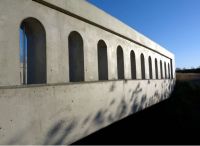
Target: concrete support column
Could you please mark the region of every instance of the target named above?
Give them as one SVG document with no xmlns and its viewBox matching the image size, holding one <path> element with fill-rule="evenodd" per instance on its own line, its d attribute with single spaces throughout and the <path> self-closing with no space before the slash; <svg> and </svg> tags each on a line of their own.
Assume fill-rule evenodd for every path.
<svg viewBox="0 0 200 146">
<path fill-rule="evenodd" d="M 142 79 L 141 70 L 141 58 L 140 57 L 141 53 L 137 51 L 135 52 L 136 64 L 136 78 L 138 79 Z"/>
<path fill-rule="evenodd" d="M 124 54 L 124 69 L 125 79 L 132 79 L 131 74 L 131 63 L 130 56 L 130 52 L 129 48 L 123 48 Z"/>
<path fill-rule="evenodd" d="M 142 53 L 144 54 L 145 66 L 145 79 L 150 79 L 149 72 L 149 62 L 148 57 L 149 57 L 147 53 Z"/>
<path fill-rule="evenodd" d="M 96 81 L 100 80 L 98 78 L 98 63 L 97 50 L 97 46 L 98 40 L 94 38 L 92 34 L 88 32 L 87 32 L 85 36 L 84 37 L 84 63 L 85 77 L 85 81 Z"/>
<path fill-rule="evenodd" d="M 156 79 L 156 75 L 155 62 L 155 57 L 154 59 L 153 55 L 151 55 L 152 63 L 152 78 L 155 79 Z"/>
<path fill-rule="evenodd" d="M 117 74 L 117 56 L 116 49 L 117 51 L 117 46 L 113 45 L 111 40 L 111 43 L 110 40 L 107 44 L 108 62 L 108 79 L 111 80 L 116 80 L 118 79 Z"/>
<path fill-rule="evenodd" d="M 160 64 L 160 58 L 157 57 L 157 61 L 158 71 L 158 79 L 161 79 L 161 75 Z"/>
</svg>

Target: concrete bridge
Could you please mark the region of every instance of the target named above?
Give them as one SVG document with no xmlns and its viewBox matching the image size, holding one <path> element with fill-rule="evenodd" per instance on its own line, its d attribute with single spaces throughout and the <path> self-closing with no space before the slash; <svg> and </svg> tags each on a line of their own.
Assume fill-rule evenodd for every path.
<svg viewBox="0 0 200 146">
<path fill-rule="evenodd" d="M 69 144 L 119 120 L 141 110 L 157 103 L 169 97 L 175 83 L 175 64 L 174 55 L 165 49 L 136 31 L 87 2 L 83 0 L 1 0 L 0 3 L 0 110 L 0 144 Z"/>
</svg>

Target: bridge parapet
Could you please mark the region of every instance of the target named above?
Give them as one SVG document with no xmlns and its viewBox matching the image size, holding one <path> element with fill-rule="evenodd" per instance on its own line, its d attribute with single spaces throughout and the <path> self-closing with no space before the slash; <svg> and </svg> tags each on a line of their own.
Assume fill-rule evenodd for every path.
<svg viewBox="0 0 200 146">
<path fill-rule="evenodd" d="M 153 105 L 169 97 L 175 83 L 175 64 L 174 55 L 157 44 L 111 16 L 85 1 L 81 0 L 17 0 L 13 1 L 9 0 L 0 0 L 0 29 L 0 51 L 0 116 L 0 144 L 69 144 L 131 114 Z"/>
</svg>

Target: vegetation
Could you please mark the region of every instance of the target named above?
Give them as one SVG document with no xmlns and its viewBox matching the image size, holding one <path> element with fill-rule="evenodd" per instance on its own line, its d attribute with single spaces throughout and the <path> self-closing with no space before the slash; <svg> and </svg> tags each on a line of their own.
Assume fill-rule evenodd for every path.
<svg viewBox="0 0 200 146">
<path fill-rule="evenodd" d="M 177 68 L 176 71 L 178 73 L 200 73 L 200 67 L 196 67 L 198 68 L 193 68 L 189 69 L 183 68 L 184 69 Z"/>
<path fill-rule="evenodd" d="M 189 75 L 187 74 L 181 73 L 177 73 L 177 79 L 175 88 L 173 93 L 171 97 L 168 101 L 170 106 L 165 108 L 171 108 L 172 112 L 168 114 L 174 114 L 172 115 L 177 116 L 178 120 L 180 120 L 180 123 L 183 129 L 191 129 L 195 130 L 200 129 L 200 74 L 194 74 L 190 73 Z"/>
</svg>

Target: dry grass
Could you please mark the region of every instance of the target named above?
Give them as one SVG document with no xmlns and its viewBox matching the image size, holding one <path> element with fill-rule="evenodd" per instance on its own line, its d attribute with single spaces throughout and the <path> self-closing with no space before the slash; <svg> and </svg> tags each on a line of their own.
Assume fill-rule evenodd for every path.
<svg viewBox="0 0 200 146">
<path fill-rule="evenodd" d="M 185 81 L 196 80 L 200 80 L 200 73 L 176 73 L 176 77 L 177 81 Z"/>
</svg>

